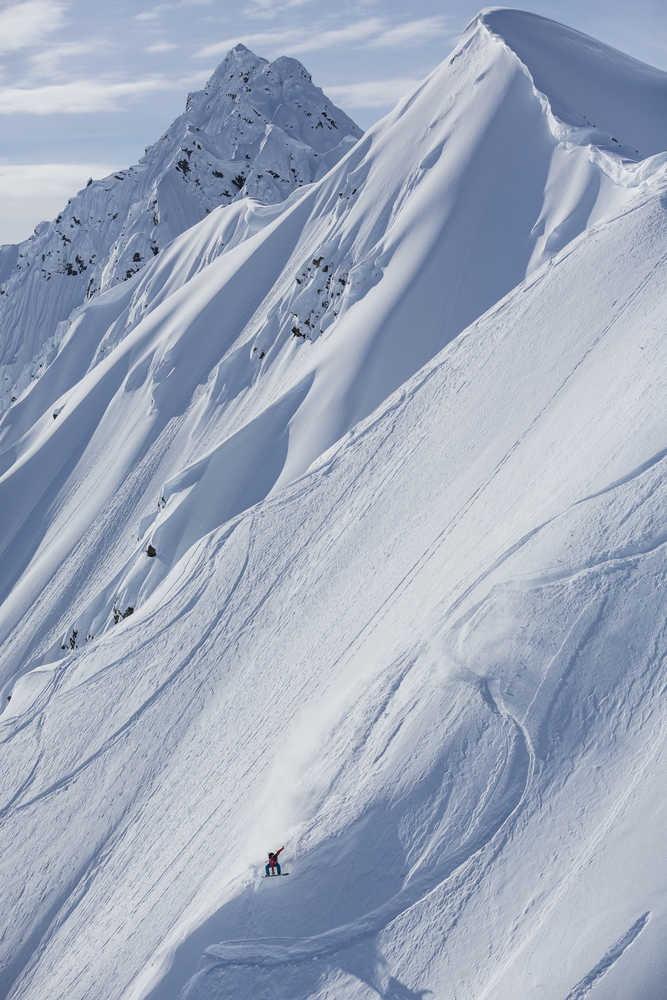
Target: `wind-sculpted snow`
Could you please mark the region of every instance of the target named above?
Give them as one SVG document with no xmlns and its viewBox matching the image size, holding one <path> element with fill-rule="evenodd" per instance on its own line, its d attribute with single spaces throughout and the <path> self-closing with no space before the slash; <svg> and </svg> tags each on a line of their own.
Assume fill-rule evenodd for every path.
<svg viewBox="0 0 667 1000">
<path fill-rule="evenodd" d="M 13 586 L 13 599 L 0 621 L 8 635 L 47 580 L 72 575 L 65 556 L 77 546 L 88 569 L 74 573 L 82 588 L 60 581 L 71 597 L 47 629 L 34 627 L 18 661 L 27 665 L 113 625 L 119 613 L 142 602 L 186 548 L 214 526 L 295 477 L 479 315 L 585 230 L 662 189 L 659 176 L 639 188 L 616 183 L 590 159 L 586 149 L 561 146 L 548 127 L 542 106 L 522 65 L 481 19 L 442 68 L 342 160 L 320 183 L 293 194 L 284 205 L 262 206 L 246 200 L 216 211 L 178 238 L 132 280 L 98 297 L 74 314 L 57 353 L 31 392 L 18 400 L 0 423 L 0 491 L 11 514 L 5 523 L 6 592 Z M 133 510 L 117 516 L 124 538 L 100 526 L 113 499 L 126 491 Z M 49 543 L 39 543 L 44 506 L 56 502 L 60 512 Z M 101 559 L 99 545 L 118 544 L 127 553 L 122 561 Z M 108 567 L 91 592 L 86 574 Z M 153 563 L 144 556 L 149 544 L 159 553 Z M 105 475 L 94 472 L 103 450 Z M 224 491 L 213 485 L 226 468 Z M 206 92 L 198 98 L 209 115 Z"/>
<path fill-rule="evenodd" d="M 667 118 L 664 113 L 667 100 L 667 74 L 609 47 L 586 35 L 538 16 L 519 11 L 491 9 L 478 16 L 485 28 L 505 43 L 527 69 L 537 90 L 548 101 L 553 123 L 576 130 L 576 141 L 614 150 L 630 161 L 638 161 L 666 151 L 667 147 Z M 567 69 L 563 65 L 563 55 L 567 53 Z"/>
<path fill-rule="evenodd" d="M 41 378 L 59 348 L 72 311 L 104 289 L 131 279 L 179 235 L 218 207 L 248 196 L 266 205 L 282 201 L 297 188 L 323 175 L 350 147 L 362 131 L 315 86 L 303 66 L 294 59 L 280 58 L 269 64 L 240 44 L 227 55 L 202 91 L 189 95 L 186 110 L 135 166 L 93 182 L 76 194 L 53 222 L 40 224 L 31 238 L 16 247 L 0 247 L 0 413 L 34 381 Z"/>
<path fill-rule="evenodd" d="M 276 207 L 242 201 L 218 210 L 181 235 L 133 279 L 98 296 L 76 315 L 46 373 L 0 422 L 1 675 L 6 705 L 0 719 L 0 873 L 7 930 L 0 944 L 0 993 L 14 1000 L 224 1000 L 353 1000 L 457 997 L 472 1000 L 659 997 L 663 989 L 665 909 L 660 771 L 664 749 L 665 548 L 664 325 L 667 225 L 659 171 L 638 186 L 599 168 L 587 150 L 560 144 L 529 75 L 501 35 L 502 13 L 494 13 L 493 33 L 478 19 L 445 65 L 321 179 Z M 263 879 L 265 852 L 284 843 L 287 878 Z M 557 26 L 553 46 L 570 44 Z"/>
</svg>

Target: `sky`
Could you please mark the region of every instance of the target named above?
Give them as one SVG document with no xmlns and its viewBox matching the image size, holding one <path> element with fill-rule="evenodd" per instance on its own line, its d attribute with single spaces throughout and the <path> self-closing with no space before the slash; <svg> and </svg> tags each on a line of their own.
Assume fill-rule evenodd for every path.
<svg viewBox="0 0 667 1000">
<path fill-rule="evenodd" d="M 467 22 L 481 9 L 479 0 L 311 0 L 112 0 L 0 0 L 0 243 L 17 242 L 28 237 L 39 220 L 54 217 L 67 200 L 92 176 L 98 177 L 135 162 L 183 109 L 188 91 L 200 89 L 230 47 L 240 41 L 263 57 L 294 56 L 304 64 L 317 84 L 364 129 L 376 121 L 447 56 Z M 524 8 L 563 22 L 654 65 L 667 70 L 667 2 L 660 0 L 537 0 Z"/>
</svg>

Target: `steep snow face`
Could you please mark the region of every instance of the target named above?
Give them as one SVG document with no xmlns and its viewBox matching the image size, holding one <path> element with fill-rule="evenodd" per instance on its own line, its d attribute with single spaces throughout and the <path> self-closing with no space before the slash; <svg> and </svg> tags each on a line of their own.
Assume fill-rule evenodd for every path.
<svg viewBox="0 0 667 1000">
<path fill-rule="evenodd" d="M 76 311 L 43 375 L 0 421 L 0 494 L 5 512 L 2 545 L 5 562 L 0 634 L 6 641 L 0 656 L 8 677 L 60 652 L 61 647 L 114 627 L 120 609 L 140 607 L 182 554 L 205 533 L 300 475 L 328 448 L 489 307 L 588 229 L 665 190 L 665 166 L 658 155 L 640 163 L 561 140 L 524 64 L 498 35 L 503 18 L 495 12 L 492 32 L 483 14 L 471 27 L 450 59 L 362 141 L 320 182 L 274 206 L 243 199 L 211 214 L 181 236 L 138 274 Z M 47 585 L 66 597 L 54 604 L 36 599 Z M 229 59 L 241 61 L 241 79 L 247 74 L 248 50 L 235 51 Z M 106 517 L 122 495 L 124 504 L 111 531 Z M 553 47 L 566 59 L 561 27 L 555 25 Z M 192 102 L 209 114 L 206 91 Z M 144 557 L 148 544 L 160 552 L 157 561 Z M 259 78 L 275 73 L 259 63 Z"/>
<path fill-rule="evenodd" d="M 664 72 L 636 60 L 579 32 L 536 15 L 510 10 L 490 10 L 479 16 L 483 24 L 507 44 L 523 63 L 530 74 L 538 91 L 547 98 L 554 119 L 566 134 L 567 127 L 577 130 L 576 140 L 582 144 L 586 141 L 600 148 L 618 152 L 630 160 L 642 159 L 667 150 L 667 80 Z M 561 60 L 567 54 L 567 67 Z"/>
<path fill-rule="evenodd" d="M 449 60 L 319 181 L 272 206 L 245 199 L 217 210 L 178 237 L 138 274 L 77 309 L 46 372 L 0 421 L 1 591 L 0 676 L 10 700 L 2 716 L 0 876 L 11 923 L 2 943 L 3 991 L 14 1000 L 208 997 L 340 999 L 421 995 L 555 1000 L 661 994 L 665 911 L 654 809 L 665 712 L 659 698 L 664 628 L 664 402 L 665 156 L 628 157 L 557 119 L 558 79 L 537 86 L 538 51 L 518 55 L 508 37 L 529 36 L 533 20 L 493 11 L 476 19 Z M 290 878 L 258 885 L 264 851 L 287 841 Z M 567 75 L 568 32 L 546 21 L 542 40 Z"/>
<path fill-rule="evenodd" d="M 664 209 L 646 204 L 580 240 L 457 339 L 303 478 L 194 543 L 136 612 L 100 637 L 19 681 L 2 720 L 0 865 L 4 911 L 12 914 L 3 941 L 4 991 L 10 998 L 140 998 L 324 1000 L 408 995 L 500 1000 L 582 997 L 594 982 L 599 997 L 661 996 L 665 918 L 659 781 L 664 719 L 660 659 L 664 643 L 664 431 L 659 416 L 664 394 L 654 375 L 666 361 L 661 321 L 666 270 Z M 227 449 L 191 516 L 209 517 L 251 466 L 255 484 L 267 471 L 238 437 Z M 144 462 L 103 513 L 109 531 L 133 509 L 131 490 L 152 474 Z M 268 467 L 285 414 L 276 407 L 254 426 Z M 264 884 L 263 857 L 284 842 L 288 880 Z M 166 500 L 184 505 L 198 470 L 190 470 Z M 39 598 L 55 609 L 67 595 L 57 587 Z M 116 455 L 106 440 L 98 471 Z M 115 556 L 99 535 L 98 560 Z"/>
<path fill-rule="evenodd" d="M 31 238 L 16 247 L 0 247 L 0 413 L 33 381 L 41 376 L 57 350 L 64 332 L 59 325 L 76 307 L 96 293 L 136 274 L 177 236 L 216 208 L 248 195 L 266 204 L 284 200 L 294 189 L 323 175 L 361 134 L 361 130 L 316 87 L 301 63 L 284 57 L 269 64 L 240 44 L 227 55 L 202 91 L 189 96 L 186 110 L 135 166 L 91 183 L 71 200 L 54 222 L 40 224 Z"/>
</svg>

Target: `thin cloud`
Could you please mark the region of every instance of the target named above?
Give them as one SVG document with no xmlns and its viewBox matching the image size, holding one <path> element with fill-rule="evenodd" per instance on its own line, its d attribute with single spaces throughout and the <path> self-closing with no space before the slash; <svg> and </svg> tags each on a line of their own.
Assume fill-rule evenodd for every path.
<svg viewBox="0 0 667 1000">
<path fill-rule="evenodd" d="M 410 77 L 390 77 L 392 78 L 366 81 L 350 84 L 324 86 L 325 91 L 329 97 L 337 103 L 348 108 L 391 108 L 402 98 L 413 91 L 423 81 Z"/>
<path fill-rule="evenodd" d="M 70 62 L 74 58 L 96 53 L 109 44 L 101 40 L 83 42 L 70 42 L 52 45 L 32 54 L 30 58 L 30 80 L 48 79 L 55 80 L 72 75 Z"/>
<path fill-rule="evenodd" d="M 82 162 L 84 163 L 0 164 L 0 197 L 3 207 L 0 236 L 0 243 L 15 243 L 26 239 L 36 224 L 45 219 L 53 218 L 73 192 L 84 186 L 89 177 L 104 177 L 113 171 L 119 164 Z"/>
<path fill-rule="evenodd" d="M 302 31 L 298 29 L 289 29 L 281 31 L 274 31 L 247 33 L 231 36 L 218 42 L 205 46 L 195 54 L 200 58 L 217 58 L 225 55 L 240 41 L 250 48 L 274 47 L 279 46 L 283 47 L 297 44 L 303 40 L 304 36 Z"/>
<path fill-rule="evenodd" d="M 134 14 L 135 20 L 142 21 L 151 21 L 159 19 L 162 13 L 168 10 L 173 9 L 176 5 L 172 3 L 161 3 L 146 11 L 141 12 L 135 15 Z"/>
<path fill-rule="evenodd" d="M 58 0 L 25 0 L 25 2 L 13 4 L 0 11 L 0 52 L 15 52 L 40 43 L 49 35 L 64 25 L 66 5 Z"/>
<path fill-rule="evenodd" d="M 380 35 L 385 28 L 385 21 L 380 18 L 368 18 L 339 28 L 323 29 L 315 27 L 308 30 L 302 29 L 289 29 L 281 31 L 270 31 L 232 36 L 203 48 L 195 54 L 201 58 L 218 57 L 224 55 L 240 41 L 250 47 L 265 47 L 273 49 L 280 47 L 291 54 L 297 54 L 324 49 L 340 45 L 365 42 L 375 35 Z"/>
<path fill-rule="evenodd" d="M 308 4 L 312 0 L 251 0 L 242 13 L 250 17 L 259 18 L 272 18 L 285 11 Z"/>
<path fill-rule="evenodd" d="M 134 15 L 134 19 L 143 22 L 150 22 L 158 20 L 162 14 L 168 11 L 186 7 L 197 6 L 207 6 L 211 4 L 213 0 L 172 0 L 172 2 L 165 2 L 157 4 L 147 10 Z"/>
<path fill-rule="evenodd" d="M 75 114 L 98 112 L 114 112 L 127 110 L 128 104 L 148 93 L 164 91 L 186 91 L 194 86 L 201 86 L 205 81 L 205 74 L 202 72 L 175 79 L 158 76 L 146 77 L 133 80 L 108 82 L 91 79 L 79 79 L 68 83 L 29 88 L 14 87 L 0 88 L 0 115 L 24 114 L 41 115 L 50 115 L 62 113 Z"/>
<path fill-rule="evenodd" d="M 105 177 L 114 170 L 114 166 L 107 163 L 31 163 L 9 164 L 0 162 L 0 193 L 4 196 L 29 196 L 37 190 L 41 190 L 48 194 L 58 193 L 62 189 L 66 189 L 70 196 L 74 190 L 84 186 L 89 177 Z"/>
<path fill-rule="evenodd" d="M 179 46 L 174 43 L 164 41 L 148 45 L 145 52 L 152 54 L 156 54 L 168 52 L 178 48 Z"/>
<path fill-rule="evenodd" d="M 300 53 L 329 48 L 338 45 L 366 41 L 383 30 L 384 26 L 384 20 L 379 18 L 368 18 L 361 21 L 355 22 L 344 27 L 331 29 L 315 33 L 311 32 L 299 43 L 292 47 L 292 52 Z"/>
<path fill-rule="evenodd" d="M 378 37 L 372 40 L 370 44 L 374 47 L 391 47 L 413 43 L 422 42 L 436 36 L 449 35 L 455 33 L 446 17 L 438 15 L 405 22 L 383 31 Z"/>
<path fill-rule="evenodd" d="M 341 27 L 331 28 L 313 25 L 307 28 L 295 28 L 273 31 L 242 33 L 205 46 L 195 54 L 201 58 L 223 57 L 239 40 L 251 48 L 275 50 L 279 48 L 284 52 L 294 55 L 327 49 L 342 45 L 361 45 L 377 48 L 397 47 L 426 41 L 430 38 L 453 34 L 452 29 L 446 17 L 438 16 L 415 19 L 395 25 L 383 17 L 368 17 Z"/>
</svg>

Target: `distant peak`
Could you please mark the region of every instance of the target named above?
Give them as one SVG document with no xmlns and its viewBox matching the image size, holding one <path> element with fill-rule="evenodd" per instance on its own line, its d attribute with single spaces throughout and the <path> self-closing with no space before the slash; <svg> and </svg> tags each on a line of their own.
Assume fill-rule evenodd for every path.
<svg viewBox="0 0 667 1000">
<path fill-rule="evenodd" d="M 279 57 L 270 64 L 270 69 L 283 79 L 291 77 L 302 78 L 312 83 L 312 78 L 310 74 L 303 65 L 296 58 L 285 56 Z"/>
<path fill-rule="evenodd" d="M 185 111 L 192 111 L 203 102 L 220 92 L 225 93 L 234 88 L 234 81 L 237 80 L 247 92 L 262 80 L 264 87 L 271 78 L 280 85 L 293 82 L 314 87 L 311 75 L 301 62 L 292 57 L 281 56 L 270 62 L 265 58 L 257 55 L 245 45 L 240 42 L 229 50 L 207 81 L 203 90 L 189 94 Z"/>
<path fill-rule="evenodd" d="M 253 77 L 268 65 L 268 60 L 258 56 L 242 43 L 237 43 L 225 56 L 218 65 L 205 85 L 204 92 L 208 92 L 217 87 L 234 75 L 241 74 Z"/>
<path fill-rule="evenodd" d="M 257 55 L 242 43 L 237 43 L 227 54 L 219 65 L 218 70 L 222 67 L 230 64 L 255 65 L 263 65 L 267 63 L 267 60 Z"/>
</svg>

